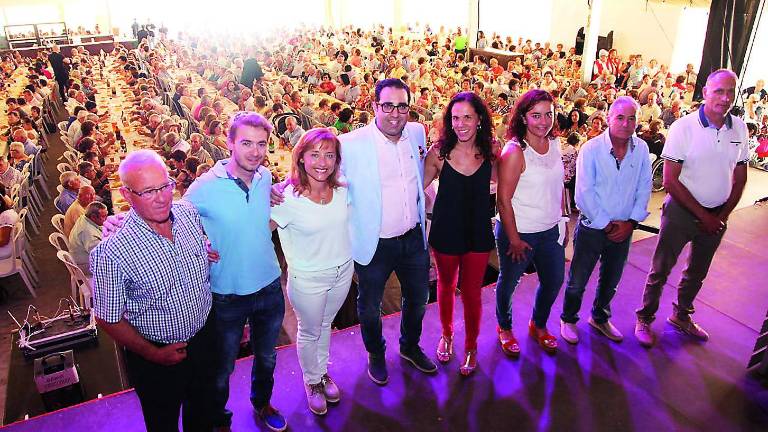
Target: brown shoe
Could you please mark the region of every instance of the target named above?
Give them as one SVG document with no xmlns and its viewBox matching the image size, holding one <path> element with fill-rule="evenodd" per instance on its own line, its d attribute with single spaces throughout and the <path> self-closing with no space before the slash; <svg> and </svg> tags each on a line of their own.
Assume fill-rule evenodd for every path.
<svg viewBox="0 0 768 432">
<path fill-rule="evenodd" d="M 634 334 L 640 345 L 647 348 L 651 348 L 655 342 L 655 335 L 651 327 L 650 323 L 639 320 L 636 322 Z"/>
<path fill-rule="evenodd" d="M 702 341 L 708 341 L 710 335 L 689 317 L 686 319 L 682 319 L 676 315 L 672 315 L 666 320 L 672 325 L 682 332 Z"/>
</svg>

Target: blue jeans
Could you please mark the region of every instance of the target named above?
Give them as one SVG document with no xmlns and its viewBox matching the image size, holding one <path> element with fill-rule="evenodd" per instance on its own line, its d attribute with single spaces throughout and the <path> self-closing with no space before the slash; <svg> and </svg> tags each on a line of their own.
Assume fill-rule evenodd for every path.
<svg viewBox="0 0 768 432">
<path fill-rule="evenodd" d="M 212 370 L 213 378 L 214 422 L 215 426 L 227 426 L 231 424 L 232 413 L 225 409 L 229 394 L 229 381 L 240 346 L 246 320 L 250 327 L 250 343 L 253 353 L 250 398 L 253 406 L 258 409 L 268 404 L 271 398 L 274 382 L 273 374 L 276 362 L 276 352 L 275 347 L 283 321 L 285 306 L 281 284 L 279 278 L 257 292 L 248 295 L 222 294 L 213 293 L 212 310 L 216 350 Z"/>
<path fill-rule="evenodd" d="M 600 261 L 599 279 L 591 313 L 593 320 L 597 323 L 606 323 L 611 316 L 610 302 L 614 296 L 626 262 L 631 242 L 631 234 L 625 241 L 618 243 L 611 241 L 603 230 L 588 228 L 578 222 L 574 236 L 574 255 L 571 264 L 564 299 L 564 304 L 561 319 L 568 323 L 576 323 L 579 319 L 578 315 L 586 285 L 598 260 Z"/>
<path fill-rule="evenodd" d="M 381 238 L 371 262 L 365 266 L 355 262 L 355 269 L 358 276 L 358 288 L 357 307 L 363 341 L 367 351 L 374 356 L 383 356 L 386 348 L 386 343 L 382 335 L 381 304 L 386 282 L 393 270 L 401 284 L 402 300 L 400 350 L 407 351 L 418 348 L 422 327 L 422 322 L 429 296 L 428 276 L 430 260 L 419 225 L 400 237 L 387 239 Z"/>
<path fill-rule="evenodd" d="M 527 251 L 524 261 L 515 262 L 506 253 L 509 248 L 509 240 L 500 222 L 496 222 L 495 230 L 496 241 L 499 258 L 499 274 L 496 286 L 496 312 L 498 325 L 501 329 L 508 330 L 512 328 L 512 295 L 528 265 L 532 262 L 535 266 L 540 281 L 536 291 L 532 319 L 537 328 L 545 328 L 554 302 L 558 294 L 564 278 L 565 255 L 563 246 L 558 243 L 559 230 L 557 225 L 545 231 L 536 233 L 520 233 L 520 238 L 532 247 Z"/>
</svg>

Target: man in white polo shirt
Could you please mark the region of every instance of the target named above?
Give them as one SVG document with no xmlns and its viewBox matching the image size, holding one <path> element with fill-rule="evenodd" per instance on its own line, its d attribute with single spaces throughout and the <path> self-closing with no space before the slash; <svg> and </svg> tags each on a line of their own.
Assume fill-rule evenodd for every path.
<svg viewBox="0 0 768 432">
<path fill-rule="evenodd" d="M 673 303 L 674 313 L 666 320 L 683 332 L 703 341 L 708 340 L 709 334 L 689 317 L 694 311 L 693 302 L 701 287 L 715 253 L 726 229 L 728 218 L 740 199 L 746 182 L 748 154 L 746 124 L 729 112 L 734 101 L 737 77 L 731 70 L 722 69 L 711 73 L 703 90 L 704 104 L 698 111 L 687 115 L 672 124 L 662 155 L 664 162 L 664 186 L 669 193 L 663 207 L 658 241 L 643 296 L 643 306 L 637 310 L 636 336 L 641 345 L 648 347 L 653 345 L 655 337 L 650 326 L 658 309 L 662 289 L 684 246 L 690 242 L 691 250 L 678 289 L 678 303 Z"/>
</svg>

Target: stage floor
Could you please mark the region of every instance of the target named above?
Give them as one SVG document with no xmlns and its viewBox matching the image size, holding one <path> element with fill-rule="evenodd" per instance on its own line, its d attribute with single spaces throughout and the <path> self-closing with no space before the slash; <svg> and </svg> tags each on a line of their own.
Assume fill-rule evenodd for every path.
<svg viewBox="0 0 768 432">
<path fill-rule="evenodd" d="M 736 212 L 696 304 L 696 319 L 711 333 L 711 341 L 702 344 L 674 331 L 664 320 L 669 315 L 680 270 L 676 268 L 665 291 L 655 328 L 660 335 L 659 345 L 647 351 L 633 339 L 634 309 L 638 306 L 656 237 L 635 242 L 613 305 L 614 322 L 626 339 L 617 345 L 591 330 L 586 322 L 594 291 L 594 278 L 588 288 L 579 324 L 582 341 L 574 346 L 559 339 L 561 350 L 554 356 L 547 356 L 526 334 L 537 276 L 525 276 L 514 296 L 515 329 L 523 351 L 519 360 L 506 359 L 495 340 L 494 286 L 483 288 L 483 319 L 479 344 L 479 367 L 474 376 L 465 379 L 458 374 L 459 358 L 439 367 L 439 374 L 427 377 L 411 367 L 398 357 L 399 314 L 384 318 L 390 381 L 384 388 L 373 384 L 366 375 L 366 355 L 357 326 L 338 332 L 332 336 L 330 373 L 342 389 L 342 401 L 321 418 L 308 411 L 294 345 L 279 349 L 273 404 L 287 416 L 291 430 L 356 431 L 506 431 L 510 430 L 607 431 L 768 431 L 768 389 L 744 370 L 768 304 L 768 259 L 763 251 L 768 237 L 768 207 L 749 207 Z M 7 431 L 129 431 L 144 430 L 136 394 L 129 391 L 8 426 Z M 234 412 L 233 431 L 266 430 L 253 417 L 248 398 L 250 358 L 240 360 L 231 379 L 230 409 Z M 428 305 L 421 345 L 432 358 L 440 332 L 437 304 Z M 464 352 L 461 301 L 456 301 L 456 353 Z M 550 317 L 549 331 L 559 335 L 559 314 L 562 308 L 562 291 Z"/>
</svg>

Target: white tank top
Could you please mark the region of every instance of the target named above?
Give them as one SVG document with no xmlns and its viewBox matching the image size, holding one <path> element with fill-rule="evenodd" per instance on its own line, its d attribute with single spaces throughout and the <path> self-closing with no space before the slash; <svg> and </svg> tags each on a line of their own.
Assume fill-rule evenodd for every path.
<svg viewBox="0 0 768 432">
<path fill-rule="evenodd" d="M 512 202 L 518 233 L 534 233 L 546 231 L 557 225 L 562 216 L 562 201 L 564 185 L 564 167 L 560 150 L 560 144 L 558 138 L 549 140 L 549 151 L 543 155 L 538 153 L 531 147 L 527 145 L 523 151 L 525 162 L 525 169 L 521 175 L 516 189 L 512 198 Z M 520 145 L 515 141 L 511 141 L 511 145 Z"/>
</svg>

